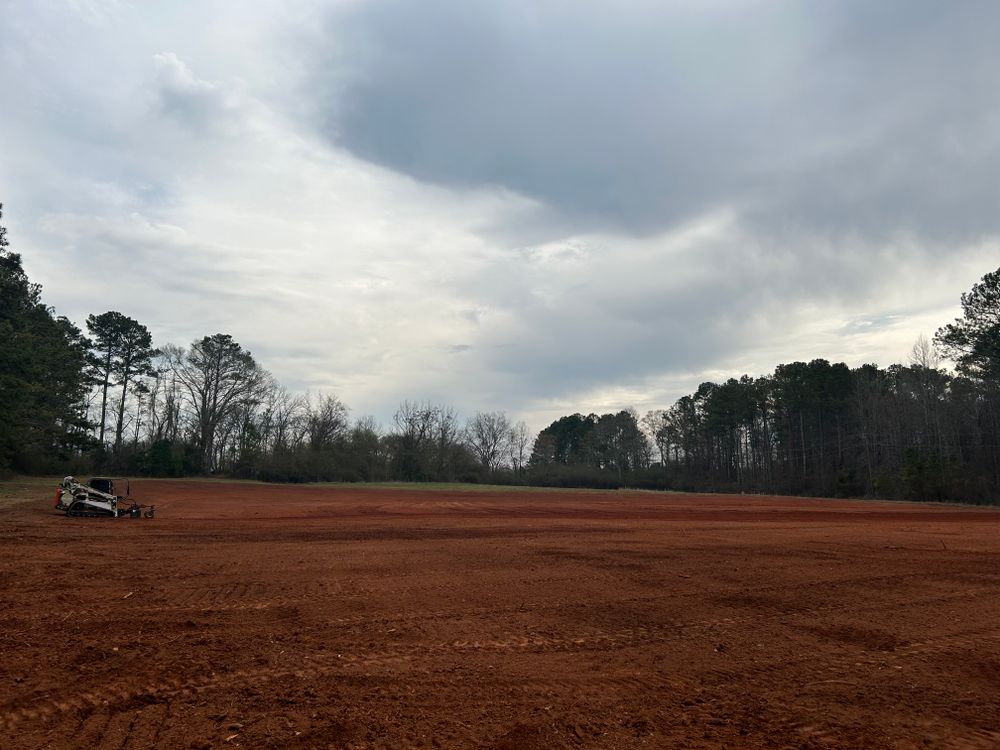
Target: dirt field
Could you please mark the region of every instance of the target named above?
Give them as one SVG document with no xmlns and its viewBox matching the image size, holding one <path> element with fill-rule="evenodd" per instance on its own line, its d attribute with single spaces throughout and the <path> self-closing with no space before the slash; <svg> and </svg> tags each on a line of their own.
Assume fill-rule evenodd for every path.
<svg viewBox="0 0 1000 750">
<path fill-rule="evenodd" d="M 1000 511 L 866 502 L 611 492 L 515 492 L 270 486 L 234 483 L 146 481 L 133 483 L 133 495 L 158 506 L 155 520 L 70 519 L 54 513 L 49 484 L 0 484 L 0 748 L 510 748 L 939 748 L 1000 747 Z"/>
</svg>

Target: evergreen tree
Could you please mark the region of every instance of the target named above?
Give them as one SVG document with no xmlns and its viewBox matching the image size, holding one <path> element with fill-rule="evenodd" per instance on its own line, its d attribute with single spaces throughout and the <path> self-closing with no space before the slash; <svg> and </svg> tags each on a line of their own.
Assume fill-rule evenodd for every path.
<svg viewBox="0 0 1000 750">
<path fill-rule="evenodd" d="M 20 254 L 9 251 L 5 228 L 0 225 L 0 472 L 58 470 L 59 464 L 86 442 L 83 398 L 88 386 L 85 372 L 87 342 L 78 328 L 65 318 L 56 316 L 41 301 L 41 286 L 29 280 L 22 266 Z"/>
<path fill-rule="evenodd" d="M 99 444 L 104 447 L 110 387 L 120 387 L 121 391 L 115 425 L 114 453 L 119 454 L 122 444 L 127 398 L 131 388 L 137 392 L 141 389 L 141 379 L 155 375 L 152 360 L 158 353 L 152 346 L 151 335 L 146 326 L 117 311 L 109 311 L 99 315 L 89 315 L 87 321 L 87 328 L 93 338 L 89 360 L 97 383 L 101 389 L 101 415 L 99 425 Z"/>
<path fill-rule="evenodd" d="M 1000 268 L 993 272 L 988 273 L 968 292 L 961 295 L 962 317 L 938 330 L 934 339 L 945 355 L 954 359 L 961 373 L 983 381 L 991 381 L 995 384 L 1000 383 Z"/>
</svg>

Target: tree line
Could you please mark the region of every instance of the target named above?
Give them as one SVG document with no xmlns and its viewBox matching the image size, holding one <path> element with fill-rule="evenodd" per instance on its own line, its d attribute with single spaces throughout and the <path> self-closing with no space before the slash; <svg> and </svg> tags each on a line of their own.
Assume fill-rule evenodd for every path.
<svg viewBox="0 0 1000 750">
<path fill-rule="evenodd" d="M 822 359 L 778 365 L 770 376 L 731 378 L 722 383 L 706 382 L 668 408 L 651 411 L 640 420 L 635 413 L 563 417 L 539 432 L 531 457 L 532 481 L 549 484 L 642 487 L 680 490 L 913 499 L 993 503 L 1000 501 L 1000 269 L 987 275 L 962 297 L 962 317 L 938 330 L 933 342 L 921 337 L 914 346 L 909 362 L 882 368 L 870 363 L 854 368 Z M 956 362 L 955 373 L 941 367 L 941 354 Z"/>
<path fill-rule="evenodd" d="M 84 331 L 42 303 L 40 286 L 30 281 L 0 225 L 0 473 L 73 473 L 108 472 L 163 476 L 217 474 L 274 481 L 486 481 L 546 485 L 752 492 L 997 502 L 1000 495 L 1000 271 L 988 274 L 962 298 L 963 317 L 939 330 L 933 342 L 919 339 L 906 365 L 850 367 L 822 359 L 779 365 L 772 374 L 705 383 L 670 407 L 639 415 L 635 410 L 560 417 L 536 435 L 501 411 L 479 412 L 464 420 L 448 405 L 404 400 L 386 428 L 369 416 L 352 417 L 349 408 L 333 394 L 290 394 L 240 343 L 224 332 L 205 336 L 185 346 L 156 346 L 146 325 L 116 310 L 88 316 Z M 957 363 L 954 373 L 941 367 L 941 354 Z"/>
<path fill-rule="evenodd" d="M 185 347 L 168 344 L 157 348 L 146 325 L 116 310 L 87 316 L 84 331 L 42 303 L 40 286 L 29 281 L 19 255 L 9 249 L 5 228 L 0 227 L 0 474 L 78 473 L 107 472 L 162 476 L 220 475 L 288 482 L 321 481 L 484 481 L 525 482 L 532 437 L 525 422 L 514 422 L 502 411 L 477 413 L 463 421 L 451 406 L 404 400 L 385 430 L 370 416 L 352 418 L 349 408 L 334 394 L 291 394 L 231 335 L 220 333 L 202 337 Z"/>
</svg>

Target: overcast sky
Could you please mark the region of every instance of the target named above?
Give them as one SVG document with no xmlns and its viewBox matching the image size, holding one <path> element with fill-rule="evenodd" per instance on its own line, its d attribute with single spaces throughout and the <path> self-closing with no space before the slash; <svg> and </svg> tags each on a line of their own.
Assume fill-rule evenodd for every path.
<svg viewBox="0 0 1000 750">
<path fill-rule="evenodd" d="M 902 0 L 840 2 L 479 0 L 264 1 L 0 0 L 0 193 L 9 239 L 49 304 L 82 326 L 87 314 L 116 309 L 148 325 L 157 343 L 186 344 L 209 333 L 229 332 L 289 389 L 334 392 L 358 415 L 373 413 L 385 425 L 401 399 L 441 401 L 461 411 L 505 409 L 537 430 L 564 413 L 666 407 L 705 380 L 771 372 L 777 363 L 821 357 L 850 364 L 904 362 L 914 341 L 957 316 L 959 295 L 1000 262 L 1000 3 Z"/>
</svg>

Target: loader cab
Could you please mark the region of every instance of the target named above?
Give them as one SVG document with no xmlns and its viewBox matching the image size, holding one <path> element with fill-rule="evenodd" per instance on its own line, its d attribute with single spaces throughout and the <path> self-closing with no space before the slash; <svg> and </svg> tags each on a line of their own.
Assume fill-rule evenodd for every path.
<svg viewBox="0 0 1000 750">
<path fill-rule="evenodd" d="M 105 477 L 92 477 L 89 482 L 89 487 L 103 493 L 114 496 L 126 497 L 130 496 L 129 479 Z"/>
</svg>

